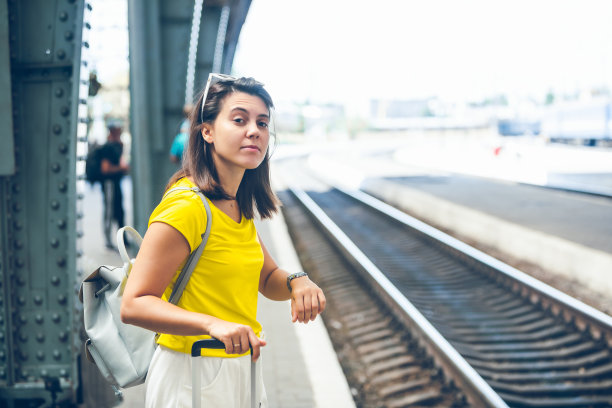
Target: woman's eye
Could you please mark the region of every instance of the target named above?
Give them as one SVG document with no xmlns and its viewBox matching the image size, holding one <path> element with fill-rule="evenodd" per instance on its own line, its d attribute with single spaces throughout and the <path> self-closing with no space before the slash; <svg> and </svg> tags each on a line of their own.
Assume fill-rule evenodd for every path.
<svg viewBox="0 0 612 408">
<path fill-rule="evenodd" d="M 259 122 L 259 126 L 266 128 L 268 128 L 269 124 L 265 122 Z"/>
<path fill-rule="evenodd" d="M 238 123 L 242 123 L 245 121 L 241 118 L 236 118 L 235 117 L 234 122 Z"/>
</svg>

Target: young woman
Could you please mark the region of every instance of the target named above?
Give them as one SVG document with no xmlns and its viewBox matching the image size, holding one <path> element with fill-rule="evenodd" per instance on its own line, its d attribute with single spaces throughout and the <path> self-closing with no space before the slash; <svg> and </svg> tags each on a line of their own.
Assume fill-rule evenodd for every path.
<svg viewBox="0 0 612 408">
<path fill-rule="evenodd" d="M 167 193 L 150 217 L 148 228 L 124 291 L 121 312 L 122 320 L 161 333 L 146 381 L 146 407 L 174 407 L 191 406 L 191 346 L 195 340 L 212 336 L 225 343 L 225 350 L 206 350 L 201 378 L 204 406 L 239 407 L 249 406 L 250 361 L 249 347 L 253 348 L 253 360 L 257 360 L 266 341 L 262 339 L 262 326 L 256 320 L 258 291 L 272 300 L 291 300 L 292 320 L 305 323 L 316 318 L 325 308 L 325 298 L 321 289 L 306 276 L 295 277 L 277 266 L 258 236 L 253 220 L 256 210 L 260 217 L 268 218 L 277 211 L 278 201 L 270 187 L 268 145 L 270 138 L 270 117 L 273 104 L 270 96 L 260 83 L 250 78 L 234 78 L 212 74 L 190 117 L 190 137 L 182 168 L 169 181 L 166 191 L 178 186 L 197 187 L 207 196 L 212 212 L 212 228 L 208 242 L 177 306 L 167 302 L 175 280 L 189 254 L 199 246 L 207 222 L 205 208 L 199 196 L 191 191 L 174 191 Z M 267 405 L 260 368 L 257 393 L 262 407 Z"/>
</svg>

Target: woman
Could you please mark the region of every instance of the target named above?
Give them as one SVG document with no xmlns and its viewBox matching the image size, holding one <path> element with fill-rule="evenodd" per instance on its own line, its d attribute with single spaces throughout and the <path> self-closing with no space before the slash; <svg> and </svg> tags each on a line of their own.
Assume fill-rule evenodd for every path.
<svg viewBox="0 0 612 408">
<path fill-rule="evenodd" d="M 203 400 L 208 406 L 237 407 L 249 406 L 249 346 L 253 349 L 253 361 L 257 360 L 266 341 L 262 339 L 262 326 L 256 321 L 257 291 L 274 300 L 291 300 L 292 320 L 305 323 L 316 318 L 325 308 L 325 298 L 322 291 L 307 276 L 291 275 L 277 266 L 258 236 L 253 222 L 255 207 L 261 218 L 268 218 L 277 211 L 278 201 L 270 186 L 268 146 L 270 135 L 270 116 L 273 103 L 263 85 L 251 78 L 234 78 L 212 74 L 190 117 L 190 137 L 182 168 L 169 181 L 167 191 L 175 187 L 197 187 L 208 197 L 212 212 L 212 229 L 207 245 L 177 305 L 166 302 L 183 263 L 188 256 L 199 244 L 207 221 L 204 206 L 198 195 L 191 191 L 175 191 L 167 193 L 151 215 L 148 228 L 124 291 L 121 311 L 122 321 L 161 333 L 146 381 L 146 407 L 191 406 L 190 349 L 195 340 L 212 336 L 225 343 L 225 350 L 206 350 L 201 379 Z M 265 390 L 259 373 L 258 392 L 262 406 L 266 406 Z"/>
</svg>

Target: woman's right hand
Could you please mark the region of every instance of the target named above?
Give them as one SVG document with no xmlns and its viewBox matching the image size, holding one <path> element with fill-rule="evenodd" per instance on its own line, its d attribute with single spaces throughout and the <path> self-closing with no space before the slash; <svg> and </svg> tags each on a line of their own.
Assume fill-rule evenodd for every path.
<svg viewBox="0 0 612 408">
<path fill-rule="evenodd" d="M 255 363 L 260 355 L 260 348 L 267 344 L 265 340 L 258 338 L 250 326 L 226 321 L 220 319 L 216 319 L 210 326 L 209 331 L 209 335 L 221 341 L 225 344 L 225 352 L 228 354 L 242 354 L 247 352 L 251 346 L 253 350 L 252 358 Z"/>
</svg>

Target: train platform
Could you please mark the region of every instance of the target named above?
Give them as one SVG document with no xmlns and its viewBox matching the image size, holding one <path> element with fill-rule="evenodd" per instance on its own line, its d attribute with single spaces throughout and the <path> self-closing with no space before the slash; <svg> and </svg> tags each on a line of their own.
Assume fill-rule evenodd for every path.
<svg viewBox="0 0 612 408">
<path fill-rule="evenodd" d="M 268 345 L 262 349 L 262 359 L 264 378 L 270 408 L 354 407 L 350 390 L 339 364 L 325 327 L 324 318 L 305 324 L 294 324 L 290 321 L 290 302 L 274 302 L 260 296 L 258 308 L 258 317 L 263 326 Z M 102 198 L 99 186 L 88 186 L 84 198 L 83 237 L 82 244 L 84 273 L 88 274 L 101 264 L 120 265 L 119 253 L 104 248 L 101 214 Z M 290 271 L 302 270 L 281 214 L 271 220 L 258 223 L 258 230 L 266 246 L 279 265 Z M 144 406 L 144 386 L 138 386 L 124 390 L 124 401 L 117 404 L 111 390 L 97 374 L 91 364 L 85 374 L 89 380 L 83 381 L 92 387 L 92 378 L 102 381 L 96 390 L 85 390 L 85 406 L 118 406 L 124 408 L 139 408 Z M 125 205 L 127 214 L 131 214 L 130 194 L 126 194 Z M 125 193 L 131 189 L 130 180 L 126 179 L 123 186 Z M 127 224 L 132 225 L 128 215 Z"/>
<path fill-rule="evenodd" d="M 514 180 L 510 178 L 510 166 L 504 161 L 505 168 L 483 166 L 479 173 L 476 168 L 483 158 L 471 157 L 461 150 L 454 150 L 454 160 L 449 152 L 427 155 L 422 147 L 408 153 L 388 148 L 376 154 L 365 153 L 340 156 L 326 153 L 311 153 L 308 162 L 313 171 L 345 188 L 359 188 L 460 239 L 612 315 L 612 198 L 600 195 L 611 188 L 612 171 L 603 169 L 580 176 L 578 172 L 571 179 L 596 190 L 586 194 L 536 186 L 535 178 L 561 181 L 561 175 L 546 168 L 546 163 L 536 163 L 538 171 L 530 173 L 524 168 L 517 167 Z M 601 152 L 597 154 L 606 154 L 612 164 L 612 152 Z"/>
</svg>

